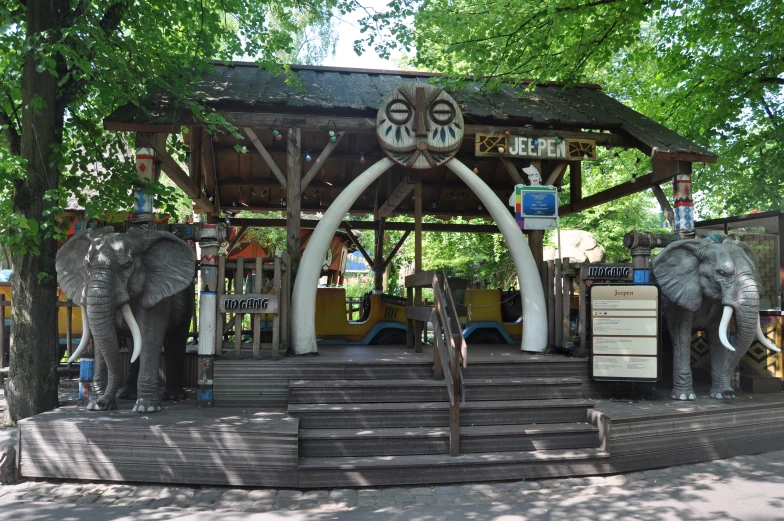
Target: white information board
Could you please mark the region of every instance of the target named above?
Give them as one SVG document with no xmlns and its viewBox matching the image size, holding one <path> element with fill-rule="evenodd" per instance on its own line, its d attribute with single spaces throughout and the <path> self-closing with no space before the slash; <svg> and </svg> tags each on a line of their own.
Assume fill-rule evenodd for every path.
<svg viewBox="0 0 784 521">
<path fill-rule="evenodd" d="M 592 377 L 596 380 L 649 382 L 658 380 L 660 376 L 659 351 L 659 291 L 656 286 L 642 285 L 595 285 L 590 287 L 590 309 L 592 356 Z"/>
</svg>

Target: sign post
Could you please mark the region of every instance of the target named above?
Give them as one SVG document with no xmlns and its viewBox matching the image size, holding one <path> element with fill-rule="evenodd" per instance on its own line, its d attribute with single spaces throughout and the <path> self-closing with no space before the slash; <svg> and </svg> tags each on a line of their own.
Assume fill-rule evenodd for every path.
<svg viewBox="0 0 784 521">
<path fill-rule="evenodd" d="M 595 285 L 590 287 L 590 309 L 592 357 L 591 373 L 594 380 L 608 381 L 655 382 L 661 377 L 659 310 L 659 290 L 657 286 L 626 285 Z"/>
</svg>

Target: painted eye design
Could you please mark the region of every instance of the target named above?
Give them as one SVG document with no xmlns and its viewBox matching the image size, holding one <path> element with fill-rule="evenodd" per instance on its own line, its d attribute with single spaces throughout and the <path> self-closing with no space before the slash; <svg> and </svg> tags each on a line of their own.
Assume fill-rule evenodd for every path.
<svg viewBox="0 0 784 521">
<path fill-rule="evenodd" d="M 392 92 L 381 105 L 377 118 L 377 135 L 381 145 L 391 159 L 404 166 L 415 169 L 426 169 L 436 167 L 443 164 L 454 156 L 462 143 L 463 135 L 463 119 L 456 103 L 449 94 L 434 85 L 421 83 L 412 83 L 402 85 Z"/>
</svg>

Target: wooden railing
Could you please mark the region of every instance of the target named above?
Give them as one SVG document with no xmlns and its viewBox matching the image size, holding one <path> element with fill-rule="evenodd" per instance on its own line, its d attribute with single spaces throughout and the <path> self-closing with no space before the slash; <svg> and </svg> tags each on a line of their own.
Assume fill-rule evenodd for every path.
<svg viewBox="0 0 784 521">
<path fill-rule="evenodd" d="M 585 326 L 587 318 L 586 285 L 584 274 L 585 266 L 579 263 L 570 263 L 568 258 L 545 261 L 542 266 L 542 280 L 548 312 L 548 344 L 552 346 L 576 349 L 578 354 L 584 354 L 586 347 L 586 330 Z M 571 308 L 578 305 L 579 312 L 576 332 L 571 328 Z"/>
<path fill-rule="evenodd" d="M 443 271 L 429 271 L 406 276 L 405 285 L 409 294 L 409 304 L 406 308 L 406 317 L 408 321 L 408 337 L 421 333 L 420 323 L 433 323 L 434 339 L 434 379 L 443 378 L 448 391 L 450 402 L 450 454 L 457 457 L 460 453 L 460 407 L 465 398 L 464 380 L 462 374 L 462 368 L 467 366 L 467 345 L 463 336 L 456 305 L 446 276 Z M 433 306 L 413 306 L 413 288 L 431 287 L 433 291 Z"/>
<path fill-rule="evenodd" d="M 234 312 L 219 312 L 217 324 L 217 340 L 218 352 L 222 353 L 224 347 L 233 348 L 235 355 L 240 356 L 243 348 L 243 319 L 245 315 L 251 315 L 252 340 L 250 346 L 253 357 L 260 357 L 262 347 L 270 348 L 272 358 L 280 357 L 281 345 L 288 346 L 288 332 L 285 326 L 288 322 L 291 279 L 285 267 L 289 265 L 288 254 L 284 253 L 282 257 L 246 259 L 241 256 L 235 260 L 226 260 L 224 256 L 219 256 L 218 271 L 218 297 L 232 295 L 239 297 L 249 294 L 267 294 L 271 289 L 277 300 L 277 308 L 269 313 L 247 312 L 240 311 Z M 245 273 L 254 273 L 253 288 L 245 288 Z M 271 333 L 271 343 L 262 344 L 261 332 Z M 232 331 L 234 336 L 233 343 L 226 341 Z M 227 280 L 226 274 L 233 271 L 233 277 Z M 272 327 L 268 326 L 272 315 Z M 264 315 L 264 326 L 260 321 Z"/>
</svg>

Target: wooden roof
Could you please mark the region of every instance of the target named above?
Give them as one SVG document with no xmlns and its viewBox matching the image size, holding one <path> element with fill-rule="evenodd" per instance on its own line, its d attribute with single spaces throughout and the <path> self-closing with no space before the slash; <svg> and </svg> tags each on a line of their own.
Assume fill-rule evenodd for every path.
<svg viewBox="0 0 784 521">
<path fill-rule="evenodd" d="M 242 113 L 271 113 L 285 115 L 312 115 L 340 117 L 374 118 L 381 102 L 391 91 L 404 83 L 415 81 L 431 81 L 438 75 L 429 73 L 308 66 L 290 66 L 301 85 L 296 86 L 287 81 L 285 74 L 273 75 L 252 63 L 232 63 L 216 62 L 211 72 L 204 75 L 195 88 L 196 94 L 208 104 L 221 112 Z M 541 84 L 533 90 L 511 86 L 496 92 L 485 92 L 477 82 L 464 90 L 449 92 L 460 103 L 467 125 L 526 127 L 531 125 L 535 128 L 573 130 L 587 129 L 608 131 L 624 135 L 645 149 L 649 149 L 652 156 L 676 160 L 713 162 L 717 158 L 711 152 L 624 105 L 603 92 L 598 85 L 580 85 L 569 89 L 560 84 Z M 153 104 L 149 115 L 132 105 L 123 107 L 104 120 L 107 129 L 149 131 L 170 125 L 188 124 L 190 118 L 164 99 Z"/>
</svg>

